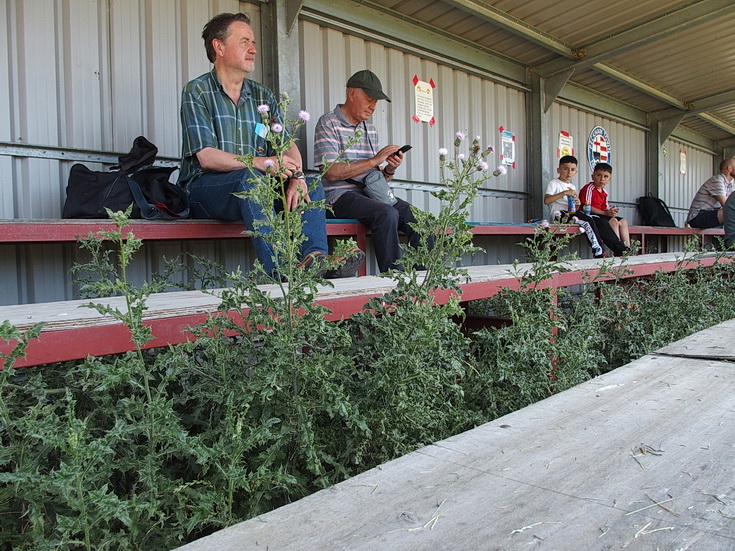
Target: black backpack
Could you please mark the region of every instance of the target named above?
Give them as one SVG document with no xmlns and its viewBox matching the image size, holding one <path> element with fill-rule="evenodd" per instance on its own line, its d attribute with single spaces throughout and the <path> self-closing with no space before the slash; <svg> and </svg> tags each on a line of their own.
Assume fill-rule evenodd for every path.
<svg viewBox="0 0 735 551">
<path fill-rule="evenodd" d="M 643 221 L 643 225 L 652 226 L 673 227 L 677 227 L 670 212 L 668 207 L 663 200 L 653 196 L 649 193 L 648 195 L 639 197 L 637 202 L 639 211 Z"/>
</svg>

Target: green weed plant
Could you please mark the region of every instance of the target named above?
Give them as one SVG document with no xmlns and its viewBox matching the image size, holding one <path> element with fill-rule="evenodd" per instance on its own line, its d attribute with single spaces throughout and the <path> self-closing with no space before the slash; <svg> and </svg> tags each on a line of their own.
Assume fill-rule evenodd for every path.
<svg viewBox="0 0 735 551">
<path fill-rule="evenodd" d="M 328 321 L 328 311 L 313 301 L 321 285 L 329 285 L 312 270 L 295 270 L 301 239 L 300 210 L 325 206 L 311 203 L 293 212 L 272 213 L 266 220 L 282 270 L 277 278 L 260 270 L 227 274 L 226 290 L 215 291 L 221 298 L 220 310 L 201 326 L 189 328 L 198 340 L 156 350 L 146 349 L 152 336 L 145 322 L 146 299 L 167 284 L 161 279 L 137 289 L 129 284 L 125 270 L 141 244 L 126 228 L 126 213 L 110 213 L 118 228 L 84 241 L 91 260 L 79 269 L 92 274 L 81 284 L 91 307 L 124 323 L 131 330 L 131 353 L 35 368 L 10 369 L 40 331 L 40 325 L 23 335 L 5 321 L 0 327 L 0 339 L 17 343 L 0 372 L 0 547 L 21 550 L 166 550 L 297 499 L 424 445 L 447 437 L 584 381 L 689 333 L 734 317 L 732 264 L 720 261 L 712 268 L 684 270 L 632 282 L 616 279 L 612 261 L 599 275 L 573 290 L 551 290 L 548 279 L 567 268 L 570 257 L 564 255 L 572 235 L 553 235 L 542 229 L 526 245 L 531 269 L 513 266 L 520 287 L 471 307 L 472 314 L 489 313 L 506 320 L 503 326 L 467 334 L 456 321 L 464 317 L 457 294 L 469 275 L 460 260 L 475 251 L 465 222 L 479 186 L 502 171 L 490 171 L 486 163 L 492 151 L 458 133 L 453 154 L 440 150 L 443 188 L 434 194 L 441 205 L 436 215 L 415 211 L 423 242 L 418 249 L 405 248 L 401 269 L 388 274 L 394 290 L 367 303 L 362 312 L 343 322 Z M 281 182 L 276 173 L 262 177 L 251 197 L 267 207 L 283 197 Z M 222 286 L 223 270 L 194 260 L 202 270 L 188 280 Z M 290 148 L 291 134 L 272 134 L 276 152 Z"/>
</svg>

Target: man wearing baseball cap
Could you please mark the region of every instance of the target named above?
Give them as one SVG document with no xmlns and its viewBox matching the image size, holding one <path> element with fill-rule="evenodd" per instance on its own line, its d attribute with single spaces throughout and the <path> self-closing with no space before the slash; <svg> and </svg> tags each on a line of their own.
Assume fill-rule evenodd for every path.
<svg viewBox="0 0 735 551">
<path fill-rule="evenodd" d="M 321 116 L 315 128 L 315 166 L 320 167 L 331 164 L 324 177 L 323 185 L 327 202 L 332 207 L 335 218 L 356 218 L 370 228 L 378 266 L 381 272 L 401 267 L 397 261 L 401 258 L 399 231 L 406 235 L 410 246 L 419 247 L 420 235 L 409 225 L 416 222 L 409 203 L 393 196 L 388 184 L 402 163 L 404 155 L 399 145 L 388 145 L 381 148 L 376 128 L 369 120 L 376 108 L 379 100 L 390 102 L 378 77 L 370 70 L 361 70 L 352 75 L 347 81 L 345 102 L 336 106 L 334 110 Z M 372 191 L 374 183 L 386 191 L 379 197 Z M 359 140 L 347 147 L 357 131 L 362 132 Z M 340 162 L 335 162 L 341 154 Z"/>
</svg>

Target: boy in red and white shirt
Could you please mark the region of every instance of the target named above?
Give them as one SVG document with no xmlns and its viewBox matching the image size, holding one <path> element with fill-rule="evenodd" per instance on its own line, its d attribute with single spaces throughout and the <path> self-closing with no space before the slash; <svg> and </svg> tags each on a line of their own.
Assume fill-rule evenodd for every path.
<svg viewBox="0 0 735 551">
<path fill-rule="evenodd" d="M 591 216 L 594 218 L 603 240 L 617 257 L 629 251 L 630 243 L 628 224 L 624 218 L 617 216 L 619 209 L 615 207 L 610 207 L 608 203 L 608 195 L 604 187 L 611 181 L 612 171 L 612 166 L 606 163 L 598 163 L 595 167 L 592 177 L 592 181 L 580 190 L 579 197 L 582 204 L 590 204 Z"/>
</svg>

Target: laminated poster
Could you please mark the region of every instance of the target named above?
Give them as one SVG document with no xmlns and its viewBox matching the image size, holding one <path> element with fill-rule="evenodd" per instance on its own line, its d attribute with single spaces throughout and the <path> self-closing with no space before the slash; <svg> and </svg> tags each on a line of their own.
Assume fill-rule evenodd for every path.
<svg viewBox="0 0 735 551">
<path fill-rule="evenodd" d="M 687 174 L 687 155 L 685 151 L 683 150 L 679 150 L 679 154 L 680 162 L 679 170 L 680 174 L 685 175 Z"/>
<path fill-rule="evenodd" d="M 500 157 L 502 165 L 508 165 L 515 169 L 515 135 L 511 132 L 506 130 L 501 126 L 499 129 L 501 137 L 501 142 Z"/>
<path fill-rule="evenodd" d="M 563 131 L 560 131 L 557 152 L 557 158 L 569 155 L 574 155 L 573 138 L 569 132 L 561 130 Z"/>
<path fill-rule="evenodd" d="M 428 82 L 420 80 L 415 74 L 412 81 L 414 86 L 415 113 L 411 118 L 416 122 L 428 122 L 431 127 L 435 124 L 433 91 L 435 87 L 433 79 Z"/>
<path fill-rule="evenodd" d="M 611 163 L 611 157 L 612 149 L 610 140 L 604 128 L 600 126 L 595 126 L 590 133 L 588 141 L 588 160 L 591 172 L 599 162 Z"/>
</svg>

